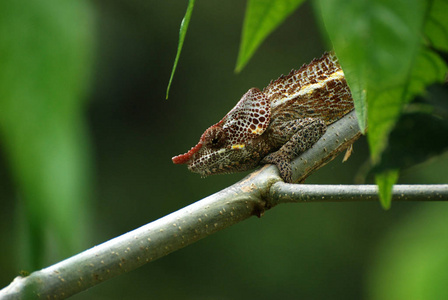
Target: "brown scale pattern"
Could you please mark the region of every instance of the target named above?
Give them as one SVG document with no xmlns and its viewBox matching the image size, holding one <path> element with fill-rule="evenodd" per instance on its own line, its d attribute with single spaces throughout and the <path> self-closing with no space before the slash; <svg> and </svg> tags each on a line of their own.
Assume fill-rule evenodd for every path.
<svg viewBox="0 0 448 300">
<path fill-rule="evenodd" d="M 341 70 L 340 66 L 337 59 L 333 53 L 325 53 L 321 58 L 315 59 L 308 65 L 304 64 L 300 69 L 296 71 L 292 70 L 287 76 L 282 75 L 276 80 L 271 82 L 262 92 L 270 99 L 273 108 L 272 119 L 282 115 L 286 111 L 293 111 L 296 118 L 313 117 L 319 118 L 325 120 L 327 125 L 335 121 L 353 109 L 353 104 L 351 94 L 344 77 L 338 79 L 327 81 L 322 87 L 313 89 L 312 93 L 299 96 L 276 106 L 276 103 L 287 97 L 298 94 L 303 89 L 309 85 L 324 81 L 333 74 Z"/>
<path fill-rule="evenodd" d="M 276 80 L 271 82 L 267 87 L 263 89 L 263 93 L 272 101 L 275 101 L 289 95 L 297 93 L 305 86 L 309 84 L 313 84 L 326 79 L 331 74 L 341 69 L 334 54 L 328 52 L 318 59 L 314 59 L 311 63 L 302 65 L 301 69 L 291 71 L 287 76 L 282 75 Z"/>
<path fill-rule="evenodd" d="M 252 139 L 262 134 L 269 125 L 271 112 L 270 107 L 270 103 L 266 96 L 257 88 L 252 88 L 246 93 L 232 110 L 221 120 L 219 124 L 222 124 L 222 128 L 227 131 L 230 144 L 235 145 L 245 143 L 247 140 Z"/>
</svg>

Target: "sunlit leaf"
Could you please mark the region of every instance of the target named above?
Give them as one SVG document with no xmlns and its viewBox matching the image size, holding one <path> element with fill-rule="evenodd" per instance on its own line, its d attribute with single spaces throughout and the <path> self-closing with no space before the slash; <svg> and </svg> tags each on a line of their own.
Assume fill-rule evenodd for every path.
<svg viewBox="0 0 448 300">
<path fill-rule="evenodd" d="M 247 6 L 244 22 L 242 35 L 236 67 L 237 72 L 241 71 L 253 55 L 257 49 L 270 33 L 274 30 L 293 12 L 297 9 L 297 7 L 305 0 L 249 0 Z"/>
<path fill-rule="evenodd" d="M 186 13 L 183 20 L 182 21 L 180 27 L 179 36 L 178 47 L 174 63 L 169 81 L 166 93 L 166 99 L 168 99 L 170 87 L 176 70 L 177 65 L 179 60 L 183 45 L 191 17 L 193 11 L 195 0 L 189 0 L 189 2 Z"/>
</svg>

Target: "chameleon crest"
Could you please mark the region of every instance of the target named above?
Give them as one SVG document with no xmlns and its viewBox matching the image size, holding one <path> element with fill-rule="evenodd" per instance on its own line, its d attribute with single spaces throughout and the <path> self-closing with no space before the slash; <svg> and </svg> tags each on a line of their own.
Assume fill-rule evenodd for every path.
<svg viewBox="0 0 448 300">
<path fill-rule="evenodd" d="M 187 164 L 189 169 L 203 176 L 249 170 L 260 164 L 270 163 L 276 164 L 279 169 L 281 177 L 287 182 L 291 182 L 291 160 L 311 147 L 325 132 L 326 126 L 338 120 L 353 109 L 353 101 L 342 70 L 339 65 L 333 53 L 326 53 L 319 59 L 315 59 L 308 65 L 303 65 L 300 69 L 273 81 L 262 91 L 256 88 L 251 88 L 222 120 L 207 129 L 202 135 L 198 143 L 186 153 L 172 158 L 174 164 Z"/>
</svg>

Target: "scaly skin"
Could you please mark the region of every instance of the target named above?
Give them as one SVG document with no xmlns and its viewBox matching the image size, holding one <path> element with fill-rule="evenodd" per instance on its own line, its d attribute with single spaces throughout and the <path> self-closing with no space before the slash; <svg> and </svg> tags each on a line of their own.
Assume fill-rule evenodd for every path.
<svg viewBox="0 0 448 300">
<path fill-rule="evenodd" d="M 172 158 L 173 162 L 177 164 L 188 164 L 189 169 L 204 176 L 250 170 L 261 164 L 276 164 L 284 181 L 291 182 L 291 160 L 313 146 L 324 134 L 328 125 L 338 120 L 348 113 L 353 109 L 353 101 L 342 70 L 339 65 L 333 53 L 326 53 L 319 59 L 315 59 L 308 65 L 304 65 L 297 71 L 292 70 L 290 74 L 273 81 L 262 91 L 256 88 L 251 88 L 222 120 L 205 131 L 196 146 L 186 153 Z"/>
</svg>

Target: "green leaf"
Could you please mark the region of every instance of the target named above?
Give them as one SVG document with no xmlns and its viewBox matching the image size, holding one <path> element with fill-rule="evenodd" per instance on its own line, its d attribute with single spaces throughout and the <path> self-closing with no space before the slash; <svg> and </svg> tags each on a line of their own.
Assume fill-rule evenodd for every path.
<svg viewBox="0 0 448 300">
<path fill-rule="evenodd" d="M 19 207 L 23 207 L 24 215 L 17 219 L 24 220 L 20 225 L 28 235 L 28 245 L 24 247 L 28 252 L 28 266 L 20 266 L 27 269 L 36 269 L 51 260 L 68 256 L 83 248 L 87 230 L 87 203 L 89 192 L 89 146 L 84 118 L 85 94 L 90 78 L 93 24 L 91 7 L 88 1 L 62 1 L 42 0 L 37 2 L 22 0 L 2 0 L 0 4 L 0 81 L 0 131 L 3 145 L 18 191 Z M 48 241 L 52 241 L 50 248 Z"/>
<path fill-rule="evenodd" d="M 428 49 L 422 47 L 417 56 L 414 62 L 413 67 L 411 71 L 405 96 L 406 99 L 413 99 L 415 96 L 423 94 L 426 88 L 430 85 L 434 83 L 443 83 L 445 78 L 446 72 L 448 71 L 448 67 L 439 55 L 432 51 Z"/>
<path fill-rule="evenodd" d="M 325 25 L 345 73 L 350 87 L 354 88 L 354 96 L 359 108 L 364 101 L 362 96 L 365 92 L 368 108 L 367 116 L 369 129 L 368 138 L 372 157 L 374 162 L 378 161 L 381 151 L 385 148 L 388 134 L 397 120 L 404 105 L 411 97 L 406 97 L 409 78 L 418 52 L 420 40 L 420 32 L 423 25 L 426 8 L 424 0 L 414 1 L 400 0 L 388 1 L 376 0 L 372 1 L 342 0 L 321 0 L 320 4 Z"/>
<path fill-rule="evenodd" d="M 236 72 L 240 72 L 248 62 L 260 45 L 272 31 L 276 29 L 291 13 L 295 11 L 304 0 L 249 0 L 246 11 L 240 47 L 236 67 Z"/>
<path fill-rule="evenodd" d="M 408 79 L 403 88 L 392 88 L 388 91 L 378 93 L 377 98 L 369 99 L 369 125 L 373 123 L 369 130 L 368 138 L 374 162 L 377 164 L 381 163 L 380 157 L 386 149 L 387 139 L 389 134 L 396 124 L 401 113 L 402 105 L 409 101 L 415 96 L 422 93 L 427 86 L 435 82 L 442 82 L 446 73 L 447 68 L 443 61 L 434 52 L 422 49 L 417 55 L 412 65 Z M 398 169 L 390 169 L 375 176 L 379 188 L 381 205 L 386 209 L 390 208 L 391 195 L 390 193 L 394 184 L 398 178 Z M 385 138 L 383 149 L 377 149 L 376 156 L 374 154 L 375 143 L 379 143 L 382 138 Z M 402 98 L 402 104 L 391 105 L 388 110 L 384 108 L 392 102 Z M 415 141 L 417 137 L 413 131 L 408 131 Z M 400 155 L 401 151 L 395 154 Z"/>
<path fill-rule="evenodd" d="M 448 1 L 444 0 L 433 0 L 431 6 L 430 14 L 426 21 L 424 30 L 426 38 L 431 46 L 442 51 L 448 52 Z"/>
<path fill-rule="evenodd" d="M 359 79 L 355 79 L 348 82 L 354 102 L 355 110 L 357 117 L 359 126 L 362 133 L 366 135 L 367 129 L 367 98 L 365 82 Z M 347 79 L 347 74 L 351 72 L 351 69 L 347 67 L 347 68 L 344 67 L 345 63 L 341 63 L 341 67 L 343 68 L 345 75 Z M 358 77 L 356 76 L 348 75 L 348 77 Z"/>
<path fill-rule="evenodd" d="M 392 191 L 393 186 L 396 182 L 398 178 L 399 173 L 398 170 L 389 170 L 382 173 L 376 174 L 375 179 L 376 183 L 378 186 L 379 190 L 380 202 L 383 208 L 387 210 L 389 209 L 391 205 Z"/>
<path fill-rule="evenodd" d="M 448 33 L 446 16 L 434 11 L 445 7 L 438 1 L 434 2 L 438 5 L 430 6 L 428 2 L 421 0 L 414 1 L 400 0 L 387 1 L 379 0 L 366 1 L 348 0 L 320 0 L 320 7 L 327 31 L 346 75 L 347 81 L 352 90 L 357 110 L 361 108 L 363 112 L 358 112 L 361 127 L 365 125 L 364 107 L 367 101 L 368 139 L 373 164 L 377 164 L 387 144 L 387 138 L 402 112 L 403 108 L 413 97 L 422 92 L 429 84 L 443 81 L 447 68 L 438 55 L 421 47 L 424 27 L 428 37 L 432 37 L 434 45 L 445 45 L 445 42 L 437 42 Z M 389 194 L 393 182 L 398 176 L 398 170 L 391 170 L 378 175 L 381 199 L 384 207 L 390 206 Z M 425 26 L 430 19 L 434 26 Z M 435 34 L 436 23 L 439 34 Z"/>
<path fill-rule="evenodd" d="M 179 59 L 182 49 L 186 34 L 193 10 L 194 6 L 195 0 L 189 0 L 189 2 L 186 13 L 183 20 L 182 21 L 180 26 L 179 37 L 178 47 L 174 63 L 169 81 L 166 93 L 166 99 L 168 99 L 170 87 L 173 79 L 174 75 Z"/>
</svg>

